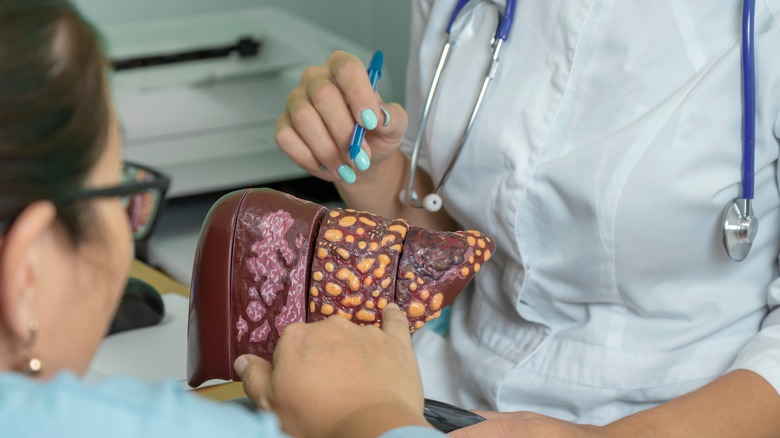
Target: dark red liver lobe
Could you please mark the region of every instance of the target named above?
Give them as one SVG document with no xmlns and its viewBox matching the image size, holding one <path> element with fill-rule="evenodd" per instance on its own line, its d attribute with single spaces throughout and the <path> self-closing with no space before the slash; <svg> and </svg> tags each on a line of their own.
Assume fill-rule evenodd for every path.
<svg viewBox="0 0 780 438">
<path fill-rule="evenodd" d="M 492 239 L 476 231 L 443 232 L 439 231 L 430 231 L 417 227 L 412 227 L 408 233 L 399 265 L 395 299 L 400 308 L 406 312 L 412 332 L 419 329 L 427 322 L 439 316 L 442 308 L 448 305 L 466 286 L 474 275 L 491 256 L 496 247 Z"/>
</svg>

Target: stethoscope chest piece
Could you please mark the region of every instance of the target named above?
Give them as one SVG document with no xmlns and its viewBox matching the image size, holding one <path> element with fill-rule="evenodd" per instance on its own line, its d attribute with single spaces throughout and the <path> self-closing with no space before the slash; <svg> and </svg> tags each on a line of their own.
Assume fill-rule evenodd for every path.
<svg viewBox="0 0 780 438">
<path fill-rule="evenodd" d="M 751 200 L 743 198 L 737 198 L 726 206 L 723 217 L 723 240 L 726 251 L 729 257 L 735 261 L 741 261 L 745 259 L 750 250 L 758 230 L 758 219 L 754 216 L 751 204 Z"/>
</svg>

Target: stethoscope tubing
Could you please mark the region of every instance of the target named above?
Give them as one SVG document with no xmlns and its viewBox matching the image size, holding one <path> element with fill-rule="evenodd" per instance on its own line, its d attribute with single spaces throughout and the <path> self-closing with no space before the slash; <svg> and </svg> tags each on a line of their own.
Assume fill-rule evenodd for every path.
<svg viewBox="0 0 780 438">
<path fill-rule="evenodd" d="M 417 208 L 424 207 L 414 190 L 414 184 L 420 148 L 425 129 L 433 100 L 435 96 L 441 74 L 447 61 L 452 44 L 448 40 L 443 47 L 426 100 L 421 117 L 420 124 L 413 147 L 406 190 L 401 195 L 405 194 L 406 199 L 402 199 L 402 202 L 407 203 Z"/>
<path fill-rule="evenodd" d="M 490 83 L 495 75 L 502 46 L 507 39 L 512 28 L 516 6 L 516 0 L 507 0 L 504 11 L 491 42 L 492 54 L 490 62 L 487 68 L 481 89 L 473 108 L 467 125 L 452 157 L 433 193 L 426 196 L 426 198 L 433 196 L 438 200 L 434 204 L 438 206 L 434 209 L 428 209 L 429 202 L 422 202 L 414 191 L 414 183 L 419 153 L 431 106 L 437 91 L 442 72 L 446 66 L 450 51 L 455 41 L 451 34 L 452 28 L 459 14 L 470 0 L 459 0 L 452 13 L 446 30 L 447 39 L 442 49 L 423 109 L 418 130 L 413 147 L 406 189 L 401 193 L 402 201 L 417 208 L 425 208 L 435 212 L 441 205 L 439 193 L 449 177 L 454 166 L 464 146 L 468 139 Z"/>
<path fill-rule="evenodd" d="M 742 99 L 743 103 L 742 138 L 742 187 L 741 196 L 728 203 L 723 214 L 723 241 L 726 252 L 730 259 L 738 262 L 744 260 L 749 253 L 758 231 L 759 222 L 752 207 L 754 192 L 755 164 L 755 126 L 756 122 L 754 31 L 755 0 L 743 0 L 742 29 Z"/>
<path fill-rule="evenodd" d="M 511 30 L 513 23 L 515 11 L 516 0 L 507 0 L 505 7 L 504 13 L 497 28 L 494 38 L 506 41 Z M 446 31 L 447 35 L 451 35 L 452 26 L 453 26 L 458 16 L 463 8 L 470 0 L 459 0 L 452 12 Z"/>
<path fill-rule="evenodd" d="M 756 115 L 755 76 L 754 31 L 755 0 L 744 0 L 743 6 L 742 29 L 742 71 L 743 93 L 743 152 L 742 175 L 742 199 L 754 199 L 755 155 L 755 129 Z"/>
<path fill-rule="evenodd" d="M 488 88 L 494 77 L 499 58 L 499 54 L 504 40 L 500 39 L 494 39 L 494 45 L 491 60 L 488 66 L 479 95 L 475 103 L 467 125 L 456 149 L 447 167 L 433 193 L 438 195 L 449 177 L 470 135 Z"/>
</svg>

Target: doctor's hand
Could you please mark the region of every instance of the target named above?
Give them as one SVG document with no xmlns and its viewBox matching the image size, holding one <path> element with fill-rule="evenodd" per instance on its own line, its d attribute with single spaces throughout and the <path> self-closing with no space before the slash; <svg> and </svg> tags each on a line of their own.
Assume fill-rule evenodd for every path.
<svg viewBox="0 0 780 438">
<path fill-rule="evenodd" d="M 451 432 L 449 436 L 456 438 L 485 437 L 495 438 L 524 437 L 564 438 L 596 438 L 609 436 L 603 428 L 590 425 L 581 425 L 530 412 L 512 412 L 506 413 L 478 410 L 474 412 L 486 418 L 487 420 L 472 426 Z"/>
<path fill-rule="evenodd" d="M 312 324 L 293 324 L 286 328 L 275 350 L 273 365 L 256 356 L 244 355 L 236 359 L 235 368 L 242 380 L 246 392 L 258 407 L 275 411 L 286 433 L 296 437 L 319 436 L 377 436 L 390 429 L 406 425 L 428 426 L 423 417 L 423 393 L 418 367 L 412 348 L 407 319 L 394 303 L 383 309 L 383 327 L 368 326 L 362 327 L 337 316 Z"/>
<path fill-rule="evenodd" d="M 364 171 L 377 166 L 396 152 L 407 125 L 407 113 L 398 103 L 386 103 L 373 91 L 367 72 L 367 68 L 358 57 L 342 51 L 335 51 L 324 65 L 308 67 L 302 75 L 300 84 L 289 94 L 285 109 L 276 122 L 276 141 L 281 150 L 297 164 L 314 176 L 327 181 L 352 183 Z M 367 129 L 361 153 L 353 164 L 349 159 L 348 149 L 356 121 Z"/>
</svg>

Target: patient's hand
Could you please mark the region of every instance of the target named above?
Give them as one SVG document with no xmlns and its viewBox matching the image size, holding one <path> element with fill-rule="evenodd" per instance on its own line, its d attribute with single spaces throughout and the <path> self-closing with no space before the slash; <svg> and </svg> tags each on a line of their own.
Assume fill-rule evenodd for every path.
<svg viewBox="0 0 780 438">
<path fill-rule="evenodd" d="M 245 355 L 236 359 L 235 368 L 244 383 L 244 389 L 257 406 L 276 411 L 286 432 L 295 436 L 375 436 L 387 430 L 404 425 L 428 425 L 423 418 L 423 392 L 418 367 L 412 348 L 407 319 L 394 303 L 385 308 L 382 329 L 372 326 L 360 327 L 337 316 L 309 325 L 299 323 L 288 326 L 275 351 L 273 366 L 258 356 Z"/>
</svg>

